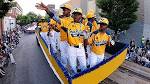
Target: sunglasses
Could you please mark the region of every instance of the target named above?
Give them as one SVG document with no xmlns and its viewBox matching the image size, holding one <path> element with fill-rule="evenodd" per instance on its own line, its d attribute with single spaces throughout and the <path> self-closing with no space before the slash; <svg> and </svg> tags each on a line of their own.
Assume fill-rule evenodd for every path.
<svg viewBox="0 0 150 84">
<path fill-rule="evenodd" d="M 81 13 L 77 12 L 75 12 L 71 13 L 75 16 L 76 15 L 83 15 Z"/>
<path fill-rule="evenodd" d="M 107 24 L 105 23 L 97 23 L 101 25 L 107 26 Z"/>
</svg>

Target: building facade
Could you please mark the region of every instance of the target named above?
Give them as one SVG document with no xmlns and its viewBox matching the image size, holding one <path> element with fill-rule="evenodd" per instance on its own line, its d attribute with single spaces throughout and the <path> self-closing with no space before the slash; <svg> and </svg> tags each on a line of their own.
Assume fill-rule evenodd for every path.
<svg viewBox="0 0 150 84">
<path fill-rule="evenodd" d="M 47 5 L 49 9 L 55 9 L 55 4 L 49 4 Z"/>
<path fill-rule="evenodd" d="M 17 16 L 22 14 L 23 10 L 20 5 L 16 2 L 15 1 L 15 6 L 11 8 L 3 19 L 3 31 L 9 31 L 14 30 L 12 29 L 16 27 L 16 20 Z"/>
<path fill-rule="evenodd" d="M 139 7 L 137 12 L 138 20 L 139 22 L 143 23 L 143 31 L 140 32 L 143 32 L 143 36 L 146 38 L 150 38 L 150 16 L 149 18 L 150 12 L 150 7 L 149 3 L 150 5 L 150 0 L 138 0 L 139 4 Z"/>
<path fill-rule="evenodd" d="M 22 14 L 23 10 L 20 5 L 16 2 L 12 2 L 15 3 L 15 6 L 10 9 L 4 18 L 0 19 L 0 38 L 2 38 L 2 33 L 5 31 L 9 31 L 16 27 L 16 18 L 17 16 Z"/>
<path fill-rule="evenodd" d="M 70 6 L 72 6 L 72 10 L 76 8 L 82 8 L 83 12 L 83 14 L 86 14 L 87 12 L 88 11 L 92 9 L 92 10 L 96 11 L 96 4 L 95 0 L 71 0 L 65 3 L 72 5 Z M 63 6 L 65 4 L 60 5 Z"/>
</svg>

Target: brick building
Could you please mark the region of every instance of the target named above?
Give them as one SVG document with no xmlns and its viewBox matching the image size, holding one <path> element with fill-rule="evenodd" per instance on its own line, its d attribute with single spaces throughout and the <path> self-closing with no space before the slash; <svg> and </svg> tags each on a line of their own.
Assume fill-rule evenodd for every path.
<svg viewBox="0 0 150 84">
<path fill-rule="evenodd" d="M 23 10 L 20 5 L 16 2 L 14 2 L 15 4 L 15 6 L 11 8 L 8 12 L 5 17 L 0 20 L 0 37 L 1 39 L 2 33 L 3 31 L 7 31 L 12 29 L 16 27 L 16 17 L 21 14 L 22 14 Z"/>
</svg>

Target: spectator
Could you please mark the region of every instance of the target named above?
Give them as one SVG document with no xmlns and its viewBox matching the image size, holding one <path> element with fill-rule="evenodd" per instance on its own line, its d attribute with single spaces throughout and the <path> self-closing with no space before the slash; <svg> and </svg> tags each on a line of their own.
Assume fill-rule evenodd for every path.
<svg viewBox="0 0 150 84">
<path fill-rule="evenodd" d="M 150 45 L 150 41 L 149 38 L 147 38 L 146 43 L 146 45 Z"/>
<path fill-rule="evenodd" d="M 139 64 L 140 65 L 147 67 L 149 67 L 150 69 L 150 45 L 149 44 L 150 42 L 148 38 L 145 42 L 144 38 L 142 42 L 141 40 L 142 46 L 143 47 L 137 47 L 136 49 L 135 41 L 133 40 L 130 41 L 130 45 L 127 52 L 127 56 L 126 59 L 127 59 L 134 62 Z"/>
<path fill-rule="evenodd" d="M 135 48 L 136 50 L 135 41 L 133 40 L 131 40 L 130 45 L 129 53 L 130 51 L 129 56 L 129 58 L 132 58 L 130 59 L 134 58 Z"/>
<path fill-rule="evenodd" d="M 146 55 L 141 58 L 142 64 L 144 66 L 148 66 L 150 62 L 147 58 Z"/>
<path fill-rule="evenodd" d="M 141 47 L 143 48 L 145 44 L 145 40 L 144 36 L 142 36 L 141 41 Z"/>
<path fill-rule="evenodd" d="M 137 54 L 140 55 L 141 55 L 142 51 L 142 48 L 138 48 Z"/>
</svg>

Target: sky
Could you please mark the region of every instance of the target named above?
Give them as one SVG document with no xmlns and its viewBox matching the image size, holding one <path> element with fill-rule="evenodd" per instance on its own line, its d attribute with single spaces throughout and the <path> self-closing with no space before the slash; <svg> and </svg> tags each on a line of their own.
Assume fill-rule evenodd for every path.
<svg viewBox="0 0 150 84">
<path fill-rule="evenodd" d="M 45 15 L 45 11 L 42 11 L 35 8 L 35 4 L 39 2 L 42 2 L 47 5 L 48 4 L 55 4 L 56 9 L 59 9 L 60 5 L 70 0 L 14 0 L 17 1 L 22 8 L 23 10 L 23 14 L 26 14 L 31 11 L 35 12 L 36 14 L 40 14 L 44 16 Z"/>
</svg>

